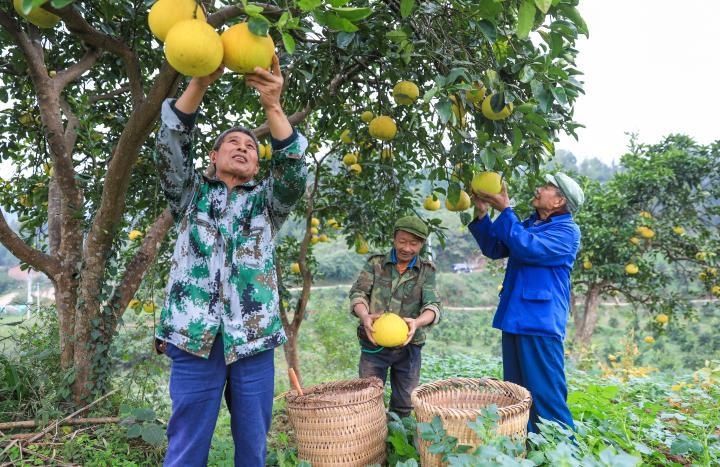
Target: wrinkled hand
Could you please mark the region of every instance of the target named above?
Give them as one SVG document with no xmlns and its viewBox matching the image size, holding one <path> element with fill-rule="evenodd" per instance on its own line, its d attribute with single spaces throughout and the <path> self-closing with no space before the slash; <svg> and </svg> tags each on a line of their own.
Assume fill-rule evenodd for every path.
<svg viewBox="0 0 720 467">
<path fill-rule="evenodd" d="M 403 319 L 406 323 L 408 326 L 408 335 L 406 340 L 402 345 L 402 346 L 406 346 L 413 338 L 417 329 L 417 324 L 415 319 L 409 318 L 403 318 Z"/>
<path fill-rule="evenodd" d="M 485 216 L 488 212 L 489 208 L 489 204 L 478 196 L 474 191 L 471 195 L 471 199 L 475 207 L 475 215 L 477 218 L 481 218 Z"/>
<path fill-rule="evenodd" d="M 277 55 L 273 55 L 271 68 L 272 72 L 266 70 L 259 67 L 255 68 L 253 73 L 247 74 L 245 78 L 246 85 L 250 86 L 258 91 L 260 95 L 260 103 L 266 111 L 275 107 L 280 107 L 280 97 L 282 93 L 284 81 L 281 71 Z"/>
<path fill-rule="evenodd" d="M 378 319 L 380 315 L 365 314 L 362 319 L 362 323 L 369 341 L 374 345 L 378 345 L 374 339 L 373 334 L 374 330 L 373 325 L 374 321 Z"/>
<path fill-rule="evenodd" d="M 476 193 L 474 193 L 474 197 L 476 197 L 481 201 L 488 204 L 497 210 L 502 211 L 510 206 L 510 201 L 509 197 L 507 193 L 507 187 L 505 183 L 503 183 L 501 192 L 498 194 L 492 194 L 480 191 Z"/>
</svg>

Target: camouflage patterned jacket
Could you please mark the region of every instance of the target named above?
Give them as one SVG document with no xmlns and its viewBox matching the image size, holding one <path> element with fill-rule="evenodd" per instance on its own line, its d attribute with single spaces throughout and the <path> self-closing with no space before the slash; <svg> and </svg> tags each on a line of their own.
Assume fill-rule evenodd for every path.
<svg viewBox="0 0 720 467">
<path fill-rule="evenodd" d="M 354 315 L 354 306 L 359 303 L 364 303 L 368 308 L 371 314 L 381 314 L 385 312 L 394 312 L 402 317 L 417 318 L 426 308 L 431 310 L 436 314 L 432 326 L 440 320 L 441 308 L 440 299 L 436 289 L 435 267 L 433 263 L 418 256 L 418 260 L 401 275 L 396 268 L 390 252 L 385 255 L 373 255 L 367 261 L 350 291 L 350 310 Z M 419 345 L 425 343 L 425 332 L 422 328 L 416 331 L 411 343 Z M 359 325 L 359 335 L 364 335 L 364 330 Z"/>
<path fill-rule="evenodd" d="M 307 172 L 303 156 L 308 141 L 295 131 L 295 137 L 273 153 L 269 177 L 261 182 L 250 181 L 229 191 L 223 182 L 200 174 L 195 170 L 192 149 L 192 127 L 178 117 L 168 98 L 162 106 L 162 123 L 158 133 L 156 162 L 162 186 L 177 224 L 178 235 L 174 250 L 166 296 L 155 337 L 196 355 L 207 359 L 217 333 L 223 332 L 226 364 L 280 345 L 287 340 L 279 316 L 277 282 L 275 268 L 274 236 L 305 189 Z"/>
</svg>

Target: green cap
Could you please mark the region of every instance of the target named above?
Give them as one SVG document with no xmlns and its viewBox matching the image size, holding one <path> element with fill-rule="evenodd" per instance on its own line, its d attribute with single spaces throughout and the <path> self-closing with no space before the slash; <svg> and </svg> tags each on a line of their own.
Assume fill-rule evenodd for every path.
<svg viewBox="0 0 720 467">
<path fill-rule="evenodd" d="M 554 175 L 549 174 L 545 175 L 545 180 L 558 188 L 567 201 L 568 209 L 572 212 L 576 212 L 581 207 L 584 202 L 585 197 L 582 189 L 576 181 L 567 175 L 561 172 L 559 172 Z"/>
<path fill-rule="evenodd" d="M 406 216 L 399 219 L 395 222 L 393 233 L 399 230 L 405 231 L 417 236 L 423 239 L 423 240 L 427 238 L 428 234 L 428 227 L 419 217 L 415 216 Z"/>
</svg>

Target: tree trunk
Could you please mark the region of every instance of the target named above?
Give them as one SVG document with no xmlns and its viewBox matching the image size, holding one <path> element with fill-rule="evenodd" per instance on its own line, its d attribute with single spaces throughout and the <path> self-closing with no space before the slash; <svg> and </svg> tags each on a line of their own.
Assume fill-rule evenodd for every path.
<svg viewBox="0 0 720 467">
<path fill-rule="evenodd" d="M 293 368 L 298 378 L 298 381 L 302 384 L 302 373 L 300 370 L 300 363 L 297 342 L 297 332 L 293 331 L 289 332 L 286 330 L 288 340 L 287 341 L 283 348 L 286 361 L 289 368 Z"/>
<path fill-rule="evenodd" d="M 583 316 L 579 326 L 577 326 L 577 320 L 574 341 L 581 347 L 585 347 L 589 346 L 598 320 L 598 314 L 597 312 L 602 284 L 593 284 L 588 289 L 585 299 Z"/>
</svg>

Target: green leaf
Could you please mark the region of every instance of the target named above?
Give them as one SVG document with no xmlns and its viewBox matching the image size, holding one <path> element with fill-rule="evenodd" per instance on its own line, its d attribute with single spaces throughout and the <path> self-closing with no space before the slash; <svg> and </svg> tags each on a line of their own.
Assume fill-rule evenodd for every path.
<svg viewBox="0 0 720 467">
<path fill-rule="evenodd" d="M 552 3 L 552 0 L 534 0 L 535 5 L 543 14 L 543 15 L 547 14 L 548 11 Z"/>
<path fill-rule="evenodd" d="M 589 31 L 588 27 L 586 23 L 580 14 L 576 7 L 566 6 L 561 9 L 562 13 L 569 19 L 574 23 L 579 33 L 584 35 L 589 39 Z"/>
<path fill-rule="evenodd" d="M 480 0 L 479 4 L 477 5 L 476 9 L 481 18 L 489 20 L 494 20 L 503 9 L 503 5 L 495 0 Z"/>
<path fill-rule="evenodd" d="M 276 24 L 277 28 L 282 29 L 287 23 L 290 17 L 289 13 L 287 12 L 283 12 Z"/>
<path fill-rule="evenodd" d="M 321 12 L 317 11 L 312 14 L 320 24 L 324 25 L 333 30 L 348 32 L 354 32 L 360 29 L 348 20 L 330 12 Z"/>
<path fill-rule="evenodd" d="M 366 18 L 372 14 L 372 9 L 366 7 L 362 8 L 358 7 L 344 7 L 340 8 L 331 8 L 339 16 L 348 20 L 352 22 L 356 22 Z"/>
<path fill-rule="evenodd" d="M 526 39 L 528 36 L 533 26 L 536 8 L 532 0 L 523 0 L 519 8 L 518 15 L 518 20 L 516 34 L 520 39 Z"/>
<path fill-rule="evenodd" d="M 388 32 L 384 35 L 392 42 L 397 43 L 403 42 L 402 41 L 407 39 L 407 35 L 404 31 L 400 30 L 393 30 Z"/>
<path fill-rule="evenodd" d="M 402 18 L 404 18 L 409 17 L 416 5 L 414 0 L 401 0 L 400 7 L 400 13 Z"/>
<path fill-rule="evenodd" d="M 74 2 L 76 0 L 52 0 L 51 5 L 55 8 L 62 8 Z"/>
<path fill-rule="evenodd" d="M 514 127 L 513 130 L 512 147 L 512 151 L 515 152 L 519 149 L 522 143 L 523 137 L 522 131 L 517 127 Z"/>
<path fill-rule="evenodd" d="M 128 426 L 126 434 L 127 437 L 131 439 L 140 437 L 142 433 L 142 426 L 138 424 L 133 424 L 129 426 Z"/>
<path fill-rule="evenodd" d="M 283 32 L 281 36 L 282 38 L 283 44 L 285 49 L 288 54 L 293 54 L 296 46 L 296 43 L 292 35 L 286 32 Z"/>
<path fill-rule="evenodd" d="M 337 48 L 344 49 L 351 43 L 355 36 L 355 33 L 340 32 L 337 36 L 336 40 Z"/>
<path fill-rule="evenodd" d="M 254 34 L 258 36 L 267 36 L 269 31 L 270 23 L 264 16 L 260 15 L 251 17 L 248 21 L 248 27 L 250 31 Z"/>
<path fill-rule="evenodd" d="M 313 10 L 317 8 L 322 4 L 322 0 L 298 0 L 297 5 L 301 10 L 305 11 L 309 11 Z"/>
<path fill-rule="evenodd" d="M 497 30 L 495 25 L 490 22 L 486 20 L 482 20 L 477 23 L 477 26 L 480 30 L 483 35 L 487 38 L 490 43 L 494 43 L 497 38 Z"/>
<path fill-rule="evenodd" d="M 147 424 L 142 427 L 142 439 L 147 443 L 154 446 L 158 446 L 164 443 L 165 439 L 165 431 L 160 425 L 152 423 L 154 424 Z"/>
<path fill-rule="evenodd" d="M 351 1 L 349 0 L 329 0 L 329 2 L 328 2 L 331 6 L 332 7 L 341 7 L 345 5 Z"/>
<path fill-rule="evenodd" d="M 448 99 L 441 99 L 437 105 L 436 104 L 436 109 L 438 113 L 440 120 L 442 124 L 446 124 L 451 117 L 452 113 L 452 102 Z"/>
<path fill-rule="evenodd" d="M 521 82 L 526 83 L 530 82 L 534 77 L 535 73 L 533 69 L 530 65 L 525 65 L 521 70 L 521 71 L 518 78 Z"/>
<path fill-rule="evenodd" d="M 566 94 L 565 89 L 561 87 L 552 87 L 551 91 L 556 100 L 562 105 L 567 105 L 568 102 Z"/>
<path fill-rule="evenodd" d="M 261 15 L 263 11 L 263 7 L 257 5 L 249 4 L 244 8 L 246 14 L 251 17 L 256 17 Z"/>
</svg>

